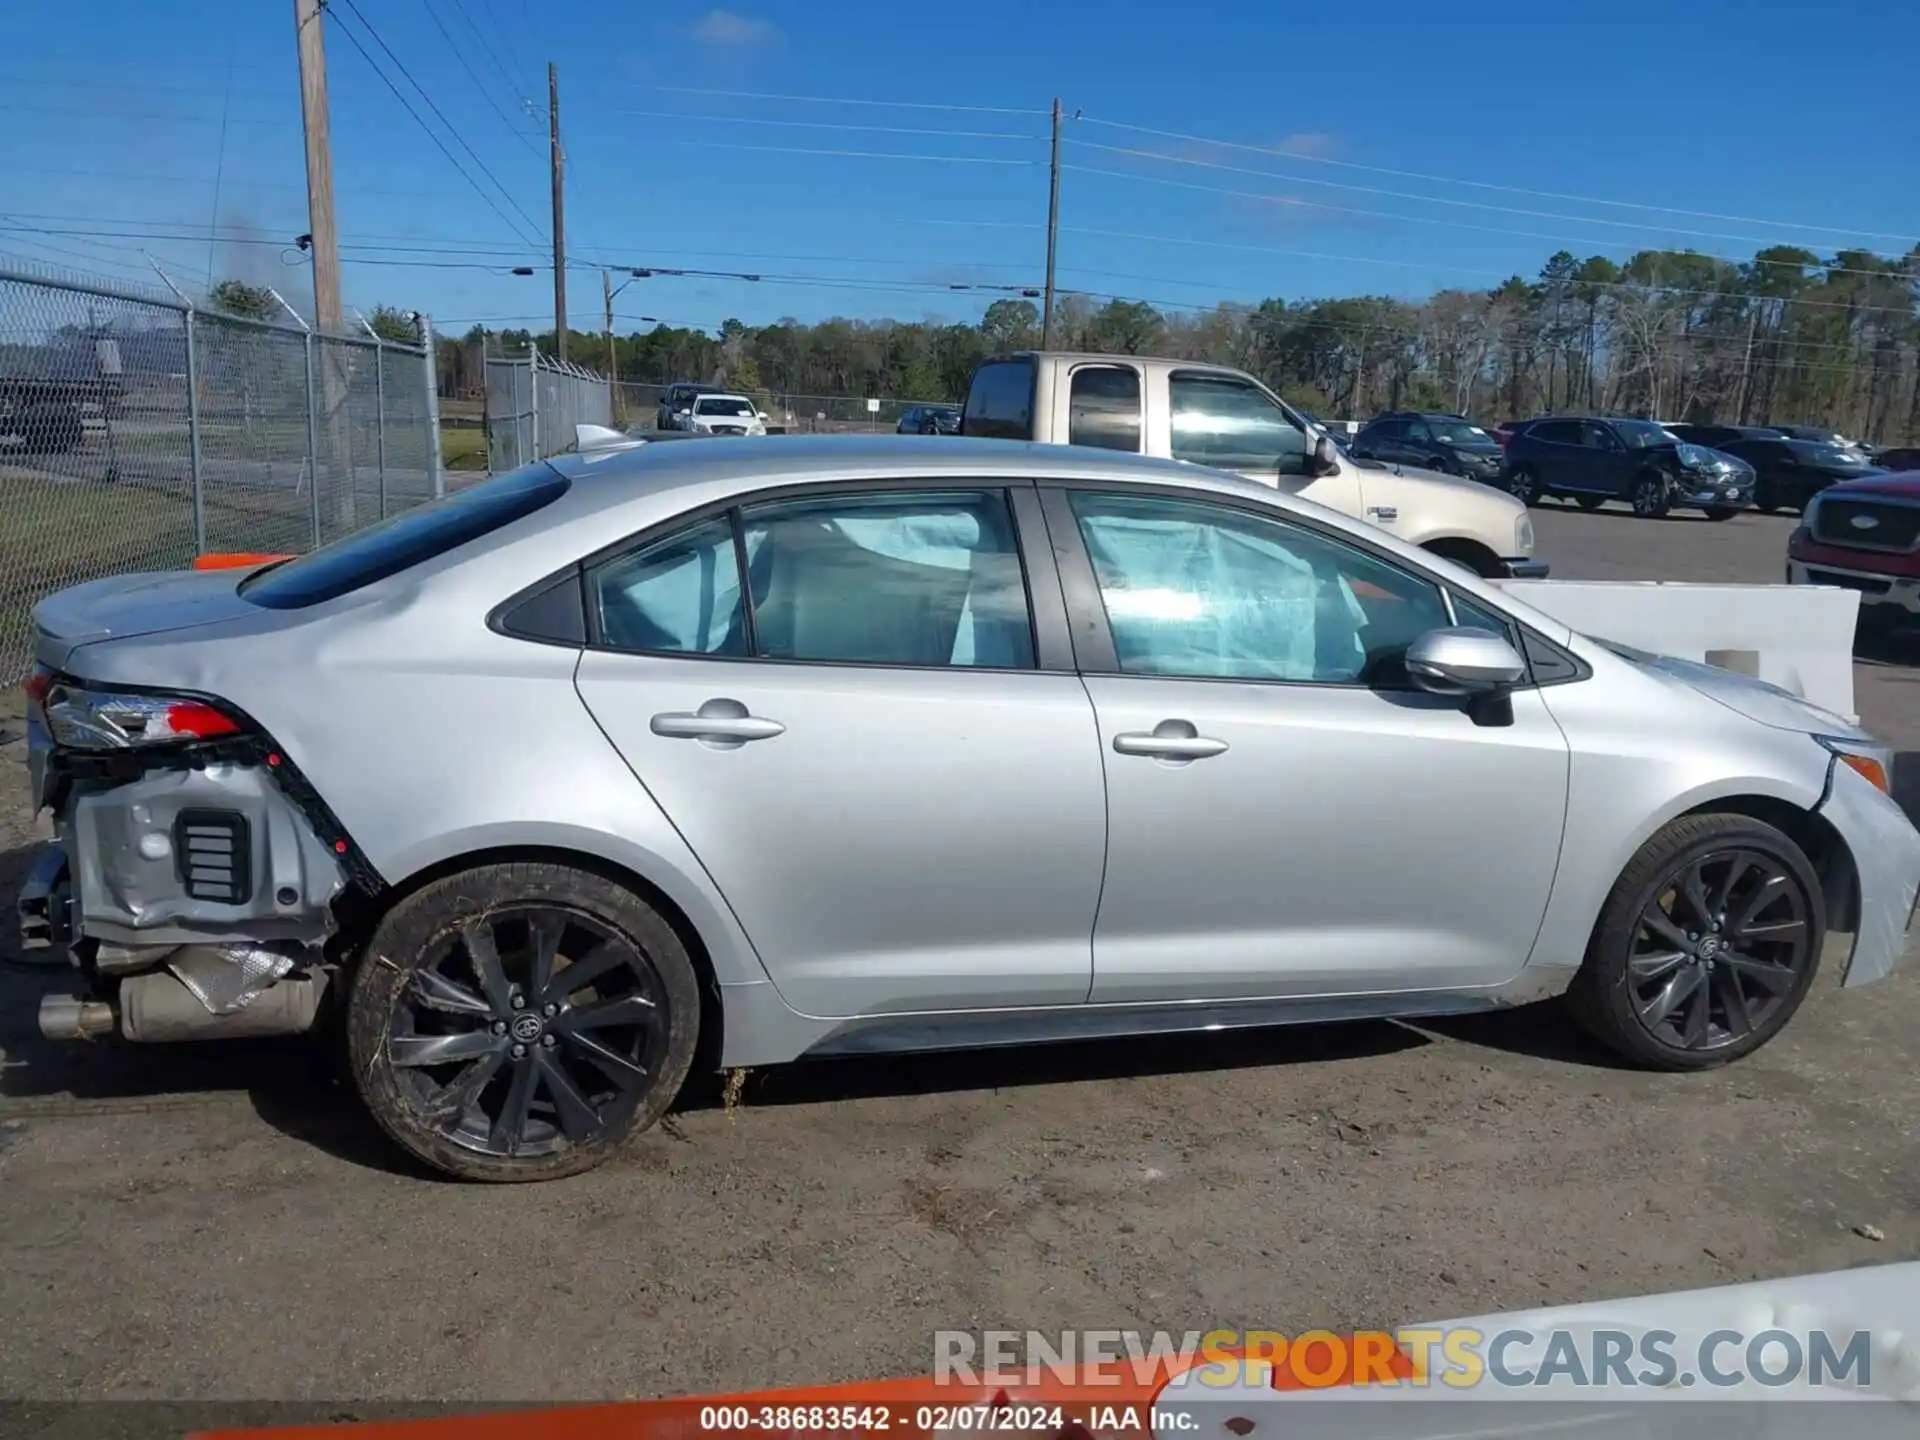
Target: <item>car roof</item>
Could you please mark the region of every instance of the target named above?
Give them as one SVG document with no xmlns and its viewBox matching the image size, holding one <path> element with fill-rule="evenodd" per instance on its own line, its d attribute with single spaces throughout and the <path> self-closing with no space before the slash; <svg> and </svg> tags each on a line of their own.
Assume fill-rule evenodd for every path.
<svg viewBox="0 0 1920 1440">
<path fill-rule="evenodd" d="M 1028 479 L 1125 476 L 1145 481 L 1201 478 L 1242 485 L 1271 495 L 1271 488 L 1181 461 L 1062 445 L 977 438 L 860 434 L 779 436 L 761 440 L 658 447 L 651 444 L 597 454 L 559 456 L 545 463 L 608 500 L 618 498 L 613 492 L 657 494 L 664 490 L 737 482 L 742 489 L 818 480 L 918 478 L 932 474 L 966 478 Z"/>
</svg>

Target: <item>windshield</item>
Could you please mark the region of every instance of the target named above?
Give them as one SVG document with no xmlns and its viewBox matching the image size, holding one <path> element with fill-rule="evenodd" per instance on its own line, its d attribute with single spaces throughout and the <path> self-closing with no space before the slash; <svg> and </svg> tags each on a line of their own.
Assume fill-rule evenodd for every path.
<svg viewBox="0 0 1920 1440">
<path fill-rule="evenodd" d="M 1653 448 L 1673 443 L 1674 437 L 1660 425 L 1647 421 L 1615 421 L 1614 426 L 1615 431 L 1629 448 L 1638 449 Z"/>
<path fill-rule="evenodd" d="M 1863 467 L 1865 463 L 1857 453 L 1829 442 L 1806 440 L 1789 440 L 1788 445 L 1799 458 L 1814 465 L 1857 469 Z"/>
<path fill-rule="evenodd" d="M 1497 443 L 1490 434 L 1480 427 L 1463 420 L 1430 419 L 1426 422 L 1436 440 L 1466 448 L 1485 449 L 1497 449 Z"/>
<path fill-rule="evenodd" d="M 394 575 L 472 541 L 539 510 L 567 491 L 570 481 L 546 463 L 541 462 L 479 484 L 358 531 L 300 557 L 256 571 L 239 585 L 238 593 L 252 603 L 270 609 L 298 609 L 333 599 Z"/>
<path fill-rule="evenodd" d="M 748 416 L 754 413 L 751 404 L 746 400 L 736 397 L 705 397 L 696 403 L 696 413 L 702 415 L 727 416 Z"/>
</svg>

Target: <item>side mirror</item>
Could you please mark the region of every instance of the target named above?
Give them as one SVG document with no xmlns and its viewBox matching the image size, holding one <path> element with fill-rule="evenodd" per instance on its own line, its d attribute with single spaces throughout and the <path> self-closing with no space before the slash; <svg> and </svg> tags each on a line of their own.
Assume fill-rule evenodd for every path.
<svg viewBox="0 0 1920 1440">
<path fill-rule="evenodd" d="M 767 412 L 755 410 L 755 418 L 763 423 L 769 419 Z"/>
<path fill-rule="evenodd" d="M 1338 450 L 1332 439 L 1322 432 L 1315 440 L 1312 451 L 1312 473 L 1316 476 L 1325 476 L 1337 473 L 1340 467 Z"/>
<path fill-rule="evenodd" d="M 1471 626 L 1434 629 L 1416 638 L 1407 649 L 1404 664 L 1409 675 L 1418 687 L 1433 694 L 1464 697 L 1491 695 L 1518 685 L 1526 675 L 1525 663 L 1506 638 L 1491 631 Z"/>
</svg>

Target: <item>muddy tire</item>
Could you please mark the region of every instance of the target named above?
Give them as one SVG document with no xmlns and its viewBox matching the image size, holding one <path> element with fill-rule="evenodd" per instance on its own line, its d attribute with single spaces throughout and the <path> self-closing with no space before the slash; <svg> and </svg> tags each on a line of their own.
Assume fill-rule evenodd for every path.
<svg viewBox="0 0 1920 1440">
<path fill-rule="evenodd" d="M 396 904 L 379 923 L 353 976 L 347 1001 L 347 1038 L 354 1083 L 377 1123 L 403 1149 L 437 1171 L 468 1181 L 517 1182 L 560 1178 L 594 1168 L 659 1119 L 677 1096 L 694 1058 L 700 1019 L 699 985 L 692 962 L 672 926 L 630 890 L 597 875 L 549 862 L 479 866 L 430 883 Z"/>
<path fill-rule="evenodd" d="M 1726 1063 L 1761 1047 L 1784 1027 L 1804 999 L 1817 969 L 1826 920 L 1820 884 L 1806 856 L 1788 836 L 1770 825 L 1738 814 L 1707 814 L 1678 818 L 1656 833 L 1625 868 L 1602 910 L 1581 969 L 1565 1000 L 1574 1019 L 1601 1043 L 1640 1066 L 1664 1070 L 1701 1070 Z"/>
</svg>

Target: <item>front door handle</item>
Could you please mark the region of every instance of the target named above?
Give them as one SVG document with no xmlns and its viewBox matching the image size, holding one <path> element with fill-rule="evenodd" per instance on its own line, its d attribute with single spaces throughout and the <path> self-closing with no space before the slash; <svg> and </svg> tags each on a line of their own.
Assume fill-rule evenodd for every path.
<svg viewBox="0 0 1920 1440">
<path fill-rule="evenodd" d="M 1159 723 L 1151 733 L 1123 732 L 1113 736 L 1113 748 L 1117 753 L 1177 762 L 1184 762 L 1216 756 L 1225 752 L 1229 747 L 1226 741 L 1199 735 L 1195 726 L 1184 720 L 1168 720 Z"/>
<path fill-rule="evenodd" d="M 729 699 L 715 699 L 703 703 L 697 712 L 667 712 L 651 716 L 650 727 L 653 734 L 667 738 L 684 738 L 697 740 L 716 748 L 735 748 L 749 741 L 773 738 L 784 733 L 786 727 L 778 721 L 751 715 L 740 702 Z"/>
</svg>

